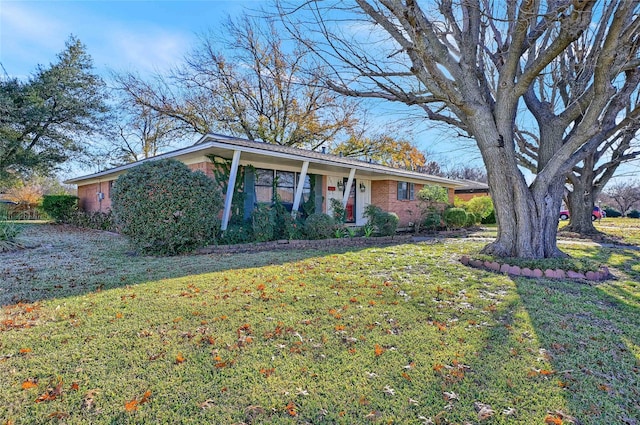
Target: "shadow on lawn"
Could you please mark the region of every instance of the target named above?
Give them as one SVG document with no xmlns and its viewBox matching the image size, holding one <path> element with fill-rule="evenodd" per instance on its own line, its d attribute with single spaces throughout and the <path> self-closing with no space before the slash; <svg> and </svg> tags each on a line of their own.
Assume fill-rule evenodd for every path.
<svg viewBox="0 0 640 425">
<path fill-rule="evenodd" d="M 601 424 L 610 423 L 636 425 L 640 416 L 640 305 L 637 300 L 622 300 L 615 297 L 621 292 L 627 293 L 624 282 L 609 282 L 596 285 L 589 285 L 582 282 L 542 280 L 518 278 L 516 282 L 518 292 L 528 313 L 542 347 L 548 350 L 558 384 L 564 390 L 569 414 L 575 417 L 583 424 Z"/>
<path fill-rule="evenodd" d="M 356 246 L 329 247 L 318 249 L 303 249 L 260 251 L 248 253 L 221 253 L 167 257 L 159 257 L 132 255 L 131 248 L 124 237 L 112 233 L 89 230 L 60 225 L 27 225 L 20 242 L 31 248 L 0 254 L 0 307 L 20 303 L 30 303 L 50 299 L 82 295 L 91 292 L 105 290 L 153 281 L 191 276 L 228 270 L 260 267 L 289 263 L 309 258 L 357 251 L 372 247 Z M 397 244 L 407 243 L 399 240 Z"/>
</svg>

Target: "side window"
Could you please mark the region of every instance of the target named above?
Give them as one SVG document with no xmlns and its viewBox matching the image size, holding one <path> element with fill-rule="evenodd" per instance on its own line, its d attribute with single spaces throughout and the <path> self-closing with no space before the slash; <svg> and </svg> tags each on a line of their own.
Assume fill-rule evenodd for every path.
<svg viewBox="0 0 640 425">
<path fill-rule="evenodd" d="M 397 200 L 414 200 L 415 187 L 414 183 L 402 182 L 398 182 L 397 187 Z"/>
<path fill-rule="evenodd" d="M 260 203 L 271 203 L 273 198 L 273 182 L 274 174 L 273 170 L 261 169 L 255 169 L 255 176 L 256 180 L 255 185 L 256 197 L 256 201 Z"/>
</svg>

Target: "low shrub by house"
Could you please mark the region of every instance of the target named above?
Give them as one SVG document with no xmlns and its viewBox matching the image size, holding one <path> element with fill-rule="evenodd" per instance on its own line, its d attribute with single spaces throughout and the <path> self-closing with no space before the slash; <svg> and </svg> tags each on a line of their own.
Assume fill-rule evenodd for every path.
<svg viewBox="0 0 640 425">
<path fill-rule="evenodd" d="M 478 216 L 472 212 L 468 211 L 467 212 L 467 219 L 465 225 L 467 227 L 469 227 L 474 226 L 478 221 L 479 223 Z"/>
<path fill-rule="evenodd" d="M 68 195 L 45 195 L 43 198 L 41 208 L 49 217 L 58 222 L 65 222 L 78 208 L 78 202 L 79 198 L 76 196 Z"/>
<path fill-rule="evenodd" d="M 439 229 L 443 225 L 442 220 L 442 215 L 434 209 L 425 213 L 424 219 L 421 225 L 426 229 L 430 231 L 434 231 Z"/>
<path fill-rule="evenodd" d="M 133 245 L 141 252 L 151 254 L 172 255 L 191 251 L 214 242 L 220 224 L 218 216 L 222 206 L 222 196 L 214 181 L 201 172 L 193 172 L 184 164 L 175 160 L 159 160 L 144 163 L 132 169 L 118 178 L 113 186 L 112 193 L 112 209 L 121 232 L 129 237 Z"/>
<path fill-rule="evenodd" d="M 333 237 L 336 225 L 334 219 L 329 215 L 322 213 L 314 213 L 308 216 L 304 224 L 304 231 L 308 239 L 325 239 Z"/>
<path fill-rule="evenodd" d="M 380 207 L 370 204 L 364 209 L 364 216 L 368 218 L 368 224 L 374 227 L 381 236 L 391 236 L 395 234 L 399 223 L 399 218 L 397 214 L 384 211 Z"/>
<path fill-rule="evenodd" d="M 467 222 L 467 213 L 464 209 L 460 208 L 450 208 L 444 211 L 443 218 L 445 225 L 449 228 L 460 228 L 465 226 Z"/>
</svg>

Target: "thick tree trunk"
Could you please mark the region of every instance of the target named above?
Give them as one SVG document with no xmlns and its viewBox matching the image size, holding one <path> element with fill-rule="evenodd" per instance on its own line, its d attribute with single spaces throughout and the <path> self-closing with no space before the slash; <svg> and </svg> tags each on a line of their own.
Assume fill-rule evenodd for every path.
<svg viewBox="0 0 640 425">
<path fill-rule="evenodd" d="M 598 233 L 593 224 L 592 218 L 595 199 L 598 194 L 594 192 L 595 188 L 594 180 L 595 178 L 593 157 L 591 156 L 584 160 L 584 165 L 579 175 L 575 175 L 570 178 L 572 189 L 568 195 L 568 206 L 570 214 L 570 223 L 561 230 L 578 233 L 582 235 L 589 235 Z"/>
<path fill-rule="evenodd" d="M 485 124 L 484 131 L 475 133 L 487 168 L 489 186 L 494 203 L 498 229 L 498 238 L 483 249 L 483 253 L 501 257 L 544 258 L 565 256 L 556 246 L 558 215 L 561 203 L 563 181 L 554 181 L 544 187 L 539 186 L 533 189 L 528 186 L 523 175 L 512 158 L 513 153 L 500 135 Z"/>
</svg>

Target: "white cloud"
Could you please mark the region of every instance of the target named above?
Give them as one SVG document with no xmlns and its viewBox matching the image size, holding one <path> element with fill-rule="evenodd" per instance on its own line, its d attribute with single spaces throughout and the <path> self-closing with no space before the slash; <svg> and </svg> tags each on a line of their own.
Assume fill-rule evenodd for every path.
<svg viewBox="0 0 640 425">
<path fill-rule="evenodd" d="M 136 71 L 142 74 L 165 70 L 181 60 L 195 38 L 190 29 L 175 28 L 169 29 L 156 22 L 136 16 L 126 16 L 127 13 L 106 15 L 91 8 L 91 2 L 48 2 L 36 1 L 22 2 L 1 0 L 0 5 L 0 60 L 11 75 L 23 76 L 32 72 L 37 64 L 45 65 L 54 61 L 56 54 L 62 50 L 65 42 L 71 34 L 76 36 L 85 44 L 98 72 L 106 74 L 107 69 Z"/>
<path fill-rule="evenodd" d="M 167 70 L 173 65 L 181 61 L 186 51 L 190 49 L 193 38 L 187 34 L 167 31 L 153 26 L 130 28 L 124 28 L 119 25 L 107 28 L 104 40 L 104 44 L 100 49 L 100 57 L 96 54 L 95 59 L 96 63 L 103 60 L 105 65 L 116 70 L 128 70 L 143 73 Z M 117 58 L 113 57 L 113 52 L 117 52 Z"/>
</svg>

